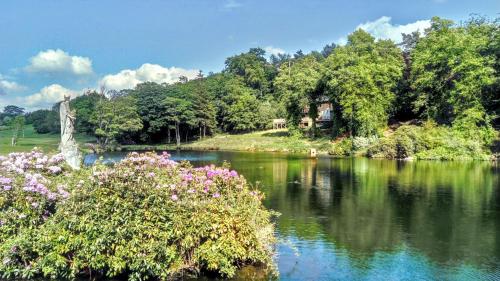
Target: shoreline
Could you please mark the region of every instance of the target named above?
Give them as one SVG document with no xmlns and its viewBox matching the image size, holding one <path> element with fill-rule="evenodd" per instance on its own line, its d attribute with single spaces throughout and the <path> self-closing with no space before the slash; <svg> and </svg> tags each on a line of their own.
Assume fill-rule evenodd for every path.
<svg viewBox="0 0 500 281">
<path fill-rule="evenodd" d="M 251 150 L 231 149 L 216 147 L 197 147 L 183 146 L 177 147 L 174 145 L 125 145 L 116 150 L 109 150 L 102 153 L 117 152 L 135 152 L 158 151 L 172 151 L 176 150 L 181 151 L 199 151 L 206 152 L 210 151 L 221 152 L 226 152 L 271 153 L 302 156 L 310 158 L 328 158 L 339 159 L 360 158 L 364 158 L 374 160 L 388 160 L 409 162 L 418 161 L 430 161 L 437 162 L 435 161 L 452 162 L 487 162 L 498 163 L 500 159 L 492 157 L 491 159 L 481 159 L 467 158 L 450 160 L 448 159 L 420 159 L 412 157 L 399 159 L 390 159 L 382 157 L 371 157 L 361 154 L 357 154 L 349 156 L 336 156 L 331 154 L 324 150 L 320 151 L 317 151 L 317 157 L 308 155 L 309 153 L 304 151 L 300 152 L 294 151 L 295 152 L 278 150 Z M 93 152 L 87 152 L 93 154 Z"/>
</svg>

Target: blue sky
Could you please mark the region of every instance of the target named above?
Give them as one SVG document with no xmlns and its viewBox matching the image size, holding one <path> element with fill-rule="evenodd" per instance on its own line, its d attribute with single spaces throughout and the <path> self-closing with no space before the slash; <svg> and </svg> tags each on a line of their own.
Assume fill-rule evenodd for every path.
<svg viewBox="0 0 500 281">
<path fill-rule="evenodd" d="M 500 12 L 500 0 L 422 0 L 402 1 L 390 0 L 350 1 L 282 0 L 253 1 L 245 0 L 166 1 L 158 0 L 58 0 L 1 0 L 0 7 L 0 106 L 15 103 L 30 109 L 48 107 L 65 94 L 77 95 L 87 88 L 94 88 L 104 83 L 108 88 L 129 87 L 143 81 L 171 82 L 177 80 L 179 75 L 193 76 L 199 68 L 205 72 L 221 70 L 226 57 L 260 46 L 271 52 L 294 52 L 299 49 L 306 51 L 319 50 L 327 43 L 342 42 L 349 33 L 360 27 L 366 29 L 377 37 L 398 40 L 400 32 L 425 28 L 430 18 L 435 15 L 460 22 L 473 13 L 494 17 L 498 17 Z"/>
</svg>

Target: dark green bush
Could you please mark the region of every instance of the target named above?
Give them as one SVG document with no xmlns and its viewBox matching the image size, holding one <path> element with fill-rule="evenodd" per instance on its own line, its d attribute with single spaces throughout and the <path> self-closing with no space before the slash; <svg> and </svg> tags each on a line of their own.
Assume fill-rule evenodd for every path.
<svg viewBox="0 0 500 281">
<path fill-rule="evenodd" d="M 382 138 L 379 142 L 370 147 L 367 151 L 367 156 L 374 158 L 378 158 L 395 159 L 397 156 L 397 152 L 396 143 L 394 139 L 392 138 Z"/>
<path fill-rule="evenodd" d="M 338 157 L 350 156 L 352 154 L 353 148 L 353 144 L 351 139 L 349 138 L 343 138 L 343 139 L 333 144 L 328 152 L 330 155 Z"/>
</svg>

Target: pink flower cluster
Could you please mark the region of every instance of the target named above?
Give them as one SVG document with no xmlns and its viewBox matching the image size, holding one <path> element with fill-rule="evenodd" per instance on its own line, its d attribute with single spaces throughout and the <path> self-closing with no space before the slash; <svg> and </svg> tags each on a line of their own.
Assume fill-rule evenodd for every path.
<svg viewBox="0 0 500 281">
<path fill-rule="evenodd" d="M 219 198 L 223 199 L 228 196 L 237 196 L 243 192 L 247 192 L 245 179 L 235 171 L 227 168 L 211 165 L 203 167 L 194 168 L 187 162 L 176 162 L 170 159 L 169 154 L 165 152 L 161 154 L 151 153 L 141 153 L 133 152 L 112 167 L 101 165 L 94 166 L 92 176 L 93 177 L 89 177 L 90 182 L 102 186 L 111 186 L 119 182 L 128 183 L 139 188 L 153 188 L 157 189 L 161 192 L 167 193 L 172 202 L 190 203 L 194 200 L 210 202 Z"/>
<path fill-rule="evenodd" d="M 23 191 L 36 193 L 45 197 L 49 200 L 54 201 L 59 197 L 63 198 L 67 198 L 69 194 L 64 188 L 58 187 L 58 192 L 51 192 L 45 185 L 50 182 L 46 178 L 39 174 L 33 174 L 25 173 L 25 180 L 26 178 L 25 184 L 23 188 Z"/>
<path fill-rule="evenodd" d="M 59 166 L 64 162 L 64 158 L 61 154 L 57 154 L 50 157 L 44 154 L 35 148 L 31 152 L 23 153 L 11 153 L 6 156 L 0 156 L 0 171 L 11 173 L 24 174 L 27 170 L 48 171 L 49 173 L 56 174 L 62 172 L 62 168 Z"/>
<path fill-rule="evenodd" d="M 0 186 L 4 191 L 8 191 L 12 189 L 12 179 L 7 177 L 1 176 L 0 177 Z"/>
<path fill-rule="evenodd" d="M 135 165 L 139 167 L 143 167 L 148 165 L 151 166 L 168 167 L 177 165 L 178 163 L 170 159 L 170 155 L 166 152 L 164 152 L 160 155 L 158 155 L 151 153 L 140 154 L 136 152 L 132 152 L 125 158 L 119 163 L 124 164 L 129 164 Z"/>
<path fill-rule="evenodd" d="M 63 172 L 62 166 L 64 159 L 62 155 L 58 154 L 51 156 L 45 154 L 35 148 L 31 152 L 21 153 L 11 153 L 7 156 L 0 156 L 0 191 L 10 191 L 18 186 L 22 191 L 39 195 L 49 200 L 53 201 L 60 197 L 63 198 L 67 197 L 67 190 L 61 190 L 53 193 L 47 186 L 52 182 L 47 177 L 59 174 Z M 38 203 L 32 203 L 33 207 L 38 206 Z"/>
</svg>

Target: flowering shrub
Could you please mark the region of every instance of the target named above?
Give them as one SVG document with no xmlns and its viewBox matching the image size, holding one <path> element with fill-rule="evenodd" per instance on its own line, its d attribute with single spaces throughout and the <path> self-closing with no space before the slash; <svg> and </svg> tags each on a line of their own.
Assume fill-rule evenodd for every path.
<svg viewBox="0 0 500 281">
<path fill-rule="evenodd" d="M 47 213 L 41 220 L 34 220 L 29 231 L 10 231 L 10 236 L 3 236 L 4 243 L 0 246 L 0 273 L 7 278 L 21 277 L 72 278 L 82 275 L 113 277 L 127 275 L 129 280 L 164 279 L 187 273 L 215 272 L 225 276 L 233 276 L 237 267 L 245 263 L 253 263 L 272 266 L 274 230 L 270 220 L 271 213 L 264 208 L 261 202 L 262 195 L 259 191 L 250 189 L 244 178 L 226 167 L 209 166 L 195 169 L 186 162 L 178 163 L 170 160 L 167 154 L 159 155 L 152 153 L 141 154 L 133 153 L 112 167 L 100 164 L 65 176 L 65 168 L 48 160 L 44 167 L 34 168 L 45 172 L 39 176 L 32 175 L 23 182 L 21 176 L 17 176 L 16 187 L 3 193 L 19 190 L 19 197 L 26 196 L 30 191 L 48 202 Z M 23 175 L 32 170 L 33 161 L 29 160 L 28 168 L 23 170 Z M 0 180 L 0 185 L 13 186 L 9 179 Z M 45 185 L 48 191 L 39 191 L 38 182 Z M 62 178 L 71 192 L 61 186 Z M 6 164 L 11 172 L 11 164 Z M 52 166 L 62 169 L 48 168 Z"/>
<path fill-rule="evenodd" d="M 0 244 L 20 231 L 26 228 L 30 229 L 35 228 L 47 220 L 50 215 L 54 213 L 56 203 L 61 200 L 69 196 L 65 186 L 61 184 L 59 175 L 62 175 L 64 170 L 63 158 L 60 154 L 50 157 L 35 149 L 28 153 L 12 153 L 7 156 L 0 156 Z"/>
</svg>

